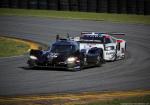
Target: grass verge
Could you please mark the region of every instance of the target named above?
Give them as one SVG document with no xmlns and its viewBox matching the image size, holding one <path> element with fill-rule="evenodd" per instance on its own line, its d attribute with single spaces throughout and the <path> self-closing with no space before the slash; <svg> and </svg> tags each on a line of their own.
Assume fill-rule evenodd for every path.
<svg viewBox="0 0 150 105">
<path fill-rule="evenodd" d="M 125 103 L 134 103 L 129 105 L 139 105 L 136 103 L 146 103 L 146 105 L 150 105 L 150 90 L 144 90 L 146 91 L 139 90 L 135 90 L 137 91 L 124 91 L 110 92 L 106 92 L 88 93 L 84 93 L 66 94 L 68 93 L 63 94 L 59 94 L 43 95 L 35 95 L 17 96 L 0 96 L 0 105 L 125 105 Z"/>
<path fill-rule="evenodd" d="M 143 96 L 139 96 L 124 98 L 119 98 L 108 101 L 102 101 L 90 103 L 86 104 L 88 103 L 84 104 L 77 104 L 80 105 L 150 105 L 150 95 L 147 95 Z"/>
<path fill-rule="evenodd" d="M 120 14 L 104 13 L 99 13 L 83 12 L 77 12 L 65 11 L 61 11 L 45 10 L 40 10 L 24 9 L 14 9 L 4 8 L 0 8 L 0 13 L 1 17 L 2 15 L 13 16 L 11 15 L 20 16 L 30 16 L 41 17 L 52 18 L 56 18 L 73 19 L 78 19 L 89 20 L 106 21 L 116 22 L 129 23 L 135 23 L 146 24 L 150 24 L 150 15 L 147 16 L 143 15 Z"/>
<path fill-rule="evenodd" d="M 21 55 L 25 53 L 30 49 L 32 49 L 30 48 L 34 49 L 38 48 L 38 45 L 34 43 L 22 40 L 9 38 L 4 37 L 0 37 L 0 57 L 5 57 L 16 56 Z"/>
</svg>

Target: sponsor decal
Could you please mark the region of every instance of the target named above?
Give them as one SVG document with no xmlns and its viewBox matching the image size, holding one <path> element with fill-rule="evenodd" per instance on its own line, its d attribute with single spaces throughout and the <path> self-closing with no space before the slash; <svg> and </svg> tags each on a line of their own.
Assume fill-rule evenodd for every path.
<svg viewBox="0 0 150 105">
<path fill-rule="evenodd" d="M 115 54 L 115 52 L 106 52 L 106 55 L 110 55 Z"/>
</svg>

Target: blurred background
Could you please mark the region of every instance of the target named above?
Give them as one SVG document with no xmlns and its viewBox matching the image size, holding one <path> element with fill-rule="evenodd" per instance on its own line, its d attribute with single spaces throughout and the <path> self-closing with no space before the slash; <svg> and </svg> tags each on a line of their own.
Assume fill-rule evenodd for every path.
<svg viewBox="0 0 150 105">
<path fill-rule="evenodd" d="M 0 0 L 0 8 L 15 8 L 32 9 L 43 9 L 54 10 L 71 11 L 75 11 L 90 12 L 107 13 L 116 13 L 131 14 L 135 14 L 150 15 L 150 0 Z"/>
</svg>

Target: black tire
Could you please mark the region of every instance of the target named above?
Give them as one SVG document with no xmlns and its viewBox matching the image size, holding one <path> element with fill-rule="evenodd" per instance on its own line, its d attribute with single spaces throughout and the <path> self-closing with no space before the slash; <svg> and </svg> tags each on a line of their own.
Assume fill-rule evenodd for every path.
<svg viewBox="0 0 150 105">
<path fill-rule="evenodd" d="M 75 68 L 71 69 L 69 68 L 67 69 L 74 72 L 78 71 L 81 71 L 81 67 L 79 68 Z"/>
<path fill-rule="evenodd" d="M 117 54 L 115 54 L 114 57 L 113 61 L 112 59 L 113 62 L 117 60 Z"/>
<path fill-rule="evenodd" d="M 35 67 L 35 62 L 30 60 L 27 62 L 30 69 L 34 69 L 36 66 Z"/>
<path fill-rule="evenodd" d="M 124 48 L 122 48 L 122 50 L 124 54 L 124 56 L 122 56 L 122 59 L 125 59 L 126 55 L 125 57 L 126 53 L 126 49 Z"/>
<path fill-rule="evenodd" d="M 101 63 L 106 63 L 106 62 L 103 57 L 103 50 L 101 48 L 100 58 L 101 56 Z"/>
<path fill-rule="evenodd" d="M 112 62 L 117 61 L 117 49 L 114 56 L 114 60 L 113 58 Z"/>
<path fill-rule="evenodd" d="M 100 67 L 102 63 L 102 59 L 101 56 L 97 56 L 97 59 L 96 66 Z"/>
<path fill-rule="evenodd" d="M 81 71 L 83 68 L 84 66 L 80 61 L 79 68 L 78 68 L 74 71 Z"/>
<path fill-rule="evenodd" d="M 70 71 L 75 71 L 73 72 L 80 71 L 82 70 L 82 65 L 80 61 L 80 64 L 76 65 L 70 67 L 70 65 L 67 69 Z"/>
</svg>

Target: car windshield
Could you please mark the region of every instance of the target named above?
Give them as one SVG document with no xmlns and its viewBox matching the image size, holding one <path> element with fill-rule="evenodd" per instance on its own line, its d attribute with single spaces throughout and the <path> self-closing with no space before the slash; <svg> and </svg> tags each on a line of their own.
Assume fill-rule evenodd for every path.
<svg viewBox="0 0 150 105">
<path fill-rule="evenodd" d="M 55 53 L 68 52 L 73 52 L 75 50 L 75 46 L 71 45 L 53 45 L 51 49 L 51 52 Z"/>
</svg>

